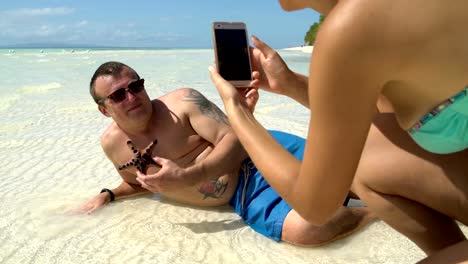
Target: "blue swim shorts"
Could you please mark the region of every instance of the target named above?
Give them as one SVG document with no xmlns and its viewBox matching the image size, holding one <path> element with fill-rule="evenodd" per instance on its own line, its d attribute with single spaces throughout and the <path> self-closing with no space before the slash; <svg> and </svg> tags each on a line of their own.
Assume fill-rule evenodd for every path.
<svg viewBox="0 0 468 264">
<path fill-rule="evenodd" d="M 237 189 L 230 201 L 230 204 L 246 223 L 248 225 L 256 231 L 278 242 L 281 240 L 282 229 L 284 221 L 291 208 L 266 181 L 249 158 L 243 162 L 239 178 L 239 181 Z M 305 144 L 305 140 L 297 136 L 277 131 L 269 131 L 272 136 L 286 149 L 297 158 L 302 160 Z"/>
</svg>

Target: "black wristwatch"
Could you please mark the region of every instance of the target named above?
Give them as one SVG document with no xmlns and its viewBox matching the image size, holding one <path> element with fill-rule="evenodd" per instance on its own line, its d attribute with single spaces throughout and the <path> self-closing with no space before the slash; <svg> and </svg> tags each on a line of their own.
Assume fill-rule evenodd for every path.
<svg viewBox="0 0 468 264">
<path fill-rule="evenodd" d="M 107 192 L 109 194 L 110 198 L 110 202 L 114 201 L 115 199 L 115 195 L 110 189 L 104 188 L 100 191 L 100 193 Z"/>
</svg>

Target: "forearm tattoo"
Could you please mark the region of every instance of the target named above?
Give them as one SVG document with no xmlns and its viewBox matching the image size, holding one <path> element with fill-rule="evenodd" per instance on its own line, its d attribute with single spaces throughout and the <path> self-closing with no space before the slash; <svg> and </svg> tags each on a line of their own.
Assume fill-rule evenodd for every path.
<svg viewBox="0 0 468 264">
<path fill-rule="evenodd" d="M 214 180 L 201 184 L 198 190 L 200 193 L 204 195 L 203 200 L 207 198 L 212 198 L 217 199 L 221 198 L 224 193 L 226 189 L 228 184 L 221 181 L 222 180 L 216 179 L 218 180 Z"/>
<path fill-rule="evenodd" d="M 193 89 L 189 89 L 189 94 L 184 97 L 188 99 L 182 100 L 185 101 L 191 102 L 197 105 L 201 113 L 213 119 L 219 123 L 221 122 L 227 125 L 230 125 L 226 116 L 217 106 L 207 99 L 199 92 Z"/>
</svg>

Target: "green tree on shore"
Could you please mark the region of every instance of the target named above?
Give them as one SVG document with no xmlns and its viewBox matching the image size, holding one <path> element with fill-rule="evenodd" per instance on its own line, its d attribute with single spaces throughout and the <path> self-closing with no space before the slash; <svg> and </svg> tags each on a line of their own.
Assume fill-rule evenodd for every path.
<svg viewBox="0 0 468 264">
<path fill-rule="evenodd" d="M 320 15 L 319 21 L 310 26 L 310 27 L 304 38 L 304 44 L 307 45 L 313 45 L 315 41 L 316 35 L 320 26 L 324 20 L 326 16 Z"/>
</svg>

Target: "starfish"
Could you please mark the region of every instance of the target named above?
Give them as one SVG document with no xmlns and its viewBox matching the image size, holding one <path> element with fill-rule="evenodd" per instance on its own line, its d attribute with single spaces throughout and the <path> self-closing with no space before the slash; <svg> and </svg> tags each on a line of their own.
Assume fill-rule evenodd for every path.
<svg viewBox="0 0 468 264">
<path fill-rule="evenodd" d="M 159 166 L 153 159 L 151 155 L 153 151 L 153 150 L 157 143 L 157 139 L 156 139 L 145 149 L 143 154 L 135 148 L 133 144 L 130 140 L 128 142 L 127 140 L 127 145 L 132 151 L 135 155 L 135 157 L 131 160 L 125 164 L 121 165 L 118 169 L 121 170 L 125 169 L 125 168 L 134 166 L 135 167 L 141 172 L 145 174 L 146 174 L 149 165 L 154 165 Z"/>
</svg>

